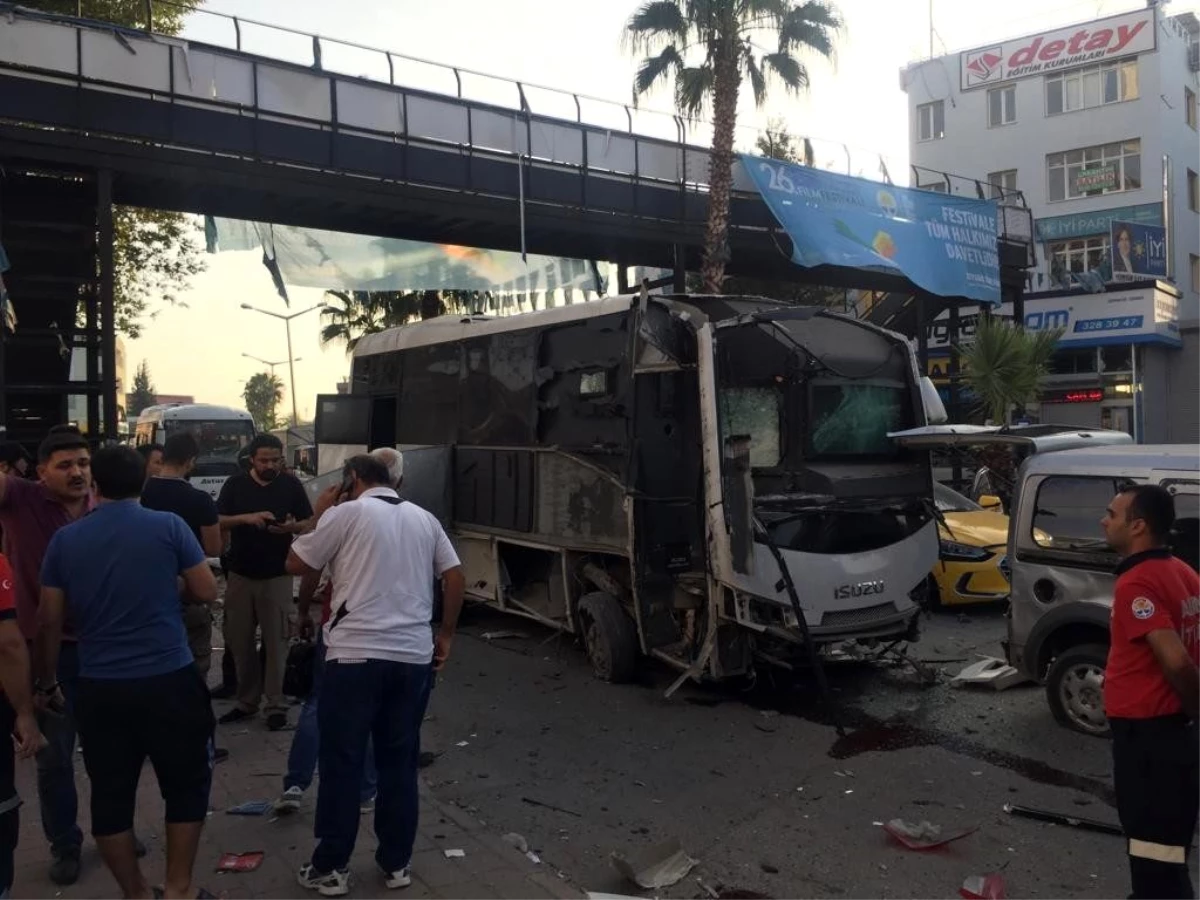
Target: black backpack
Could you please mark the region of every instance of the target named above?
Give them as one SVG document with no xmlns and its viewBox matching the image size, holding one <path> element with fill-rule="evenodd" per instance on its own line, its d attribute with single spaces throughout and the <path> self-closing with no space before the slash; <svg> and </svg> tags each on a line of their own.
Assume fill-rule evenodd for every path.
<svg viewBox="0 0 1200 900">
<path fill-rule="evenodd" d="M 312 692 L 316 659 L 316 647 L 312 641 L 297 641 L 290 646 L 286 662 L 282 690 L 285 695 L 301 699 L 307 698 Z"/>
</svg>

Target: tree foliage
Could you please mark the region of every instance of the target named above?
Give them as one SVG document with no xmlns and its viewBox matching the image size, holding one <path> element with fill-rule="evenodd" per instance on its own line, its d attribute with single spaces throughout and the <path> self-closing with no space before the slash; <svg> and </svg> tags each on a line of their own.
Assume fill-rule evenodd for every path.
<svg viewBox="0 0 1200 900">
<path fill-rule="evenodd" d="M 702 272 L 705 291 L 720 293 L 729 256 L 728 236 L 734 138 L 739 94 L 743 83 L 749 83 L 756 106 L 766 101 L 769 80 L 774 80 L 793 94 L 809 87 L 808 70 L 798 55 L 807 51 L 828 59 L 834 55 L 834 35 L 841 26 L 841 17 L 830 3 L 814 0 L 647 0 L 628 20 L 625 38 L 633 51 L 650 53 L 639 64 L 633 86 L 634 102 L 662 81 L 673 79 L 675 104 L 680 112 L 695 119 L 711 106 L 713 121 L 713 139 L 710 159 L 709 204 Z M 772 42 L 775 50 L 763 49 Z"/>
<path fill-rule="evenodd" d="M 133 339 L 140 337 L 145 317 L 154 315 L 152 307 L 159 302 L 177 304 L 179 291 L 204 268 L 200 247 L 188 218 L 182 213 L 127 207 L 114 207 L 114 304 L 117 330 Z M 47 12 L 109 22 L 137 29 L 146 29 L 147 0 L 22 0 L 21 5 Z M 181 31 L 186 12 L 201 6 L 200 0 L 155 0 L 149 5 L 153 12 L 153 31 L 173 36 Z"/>
<path fill-rule="evenodd" d="M 137 369 L 132 383 L 132 387 L 127 404 L 126 414 L 128 419 L 136 419 L 146 408 L 155 404 L 157 400 L 157 396 L 146 360 L 142 360 Z"/>
<path fill-rule="evenodd" d="M 758 136 L 755 143 L 756 149 L 762 156 L 800 165 L 814 166 L 814 151 L 811 142 L 807 137 L 797 138 L 791 134 L 784 120 L 779 118 L 773 118 L 768 121 L 767 126 Z"/>
<path fill-rule="evenodd" d="M 327 304 L 320 314 L 324 323 L 321 332 L 321 343 L 344 342 L 349 355 L 363 335 L 377 333 L 393 327 L 450 313 L 479 312 L 486 304 L 490 295 L 480 291 L 442 291 L 429 290 L 407 292 L 385 291 L 327 291 L 326 296 Z"/>
<path fill-rule="evenodd" d="M 273 373 L 261 372 L 255 374 L 244 383 L 243 396 L 247 412 L 251 415 L 259 431 L 271 431 L 281 426 L 277 413 L 277 408 L 283 397 L 284 386 L 282 380 Z"/>
<path fill-rule="evenodd" d="M 987 315 L 977 321 L 973 342 L 959 347 L 962 370 L 962 382 L 978 399 L 981 408 L 996 425 L 1007 425 L 1010 409 L 1024 407 L 1039 398 L 1041 381 L 1048 372 L 1050 360 L 1064 329 L 1031 332 L 1019 327 L 1009 320 Z"/>
</svg>

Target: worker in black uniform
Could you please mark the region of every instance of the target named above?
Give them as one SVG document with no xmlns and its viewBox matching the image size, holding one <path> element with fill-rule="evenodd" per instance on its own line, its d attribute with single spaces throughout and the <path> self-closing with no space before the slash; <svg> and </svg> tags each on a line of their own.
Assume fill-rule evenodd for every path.
<svg viewBox="0 0 1200 900">
<path fill-rule="evenodd" d="M 1194 898 L 1187 860 L 1200 806 L 1200 745 L 1197 734 L 1197 718 L 1200 711 L 1200 577 L 1189 565 L 1172 555 L 1166 544 L 1174 521 L 1174 499 L 1163 486 L 1142 484 L 1126 488 L 1113 499 L 1102 522 L 1108 542 L 1122 558 L 1115 587 L 1111 619 L 1111 642 L 1104 685 L 1104 702 L 1113 732 L 1114 780 L 1119 816 L 1127 838 L 1133 898 Z"/>
</svg>

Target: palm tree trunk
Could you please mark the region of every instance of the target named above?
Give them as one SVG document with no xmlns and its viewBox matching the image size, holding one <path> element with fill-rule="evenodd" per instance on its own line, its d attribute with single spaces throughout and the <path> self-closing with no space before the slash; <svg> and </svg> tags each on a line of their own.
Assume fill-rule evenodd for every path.
<svg viewBox="0 0 1200 900">
<path fill-rule="evenodd" d="M 731 46 L 714 61 L 713 80 L 713 141 L 710 159 L 709 204 L 702 274 L 704 290 L 709 293 L 721 293 L 725 268 L 729 258 L 728 238 L 732 176 L 734 131 L 736 123 L 739 76 L 736 59 Z"/>
</svg>

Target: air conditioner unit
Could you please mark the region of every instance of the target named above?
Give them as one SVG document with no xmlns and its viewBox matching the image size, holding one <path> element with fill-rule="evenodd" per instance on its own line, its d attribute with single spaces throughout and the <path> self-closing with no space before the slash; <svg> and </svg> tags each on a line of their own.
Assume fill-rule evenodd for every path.
<svg viewBox="0 0 1200 900">
<path fill-rule="evenodd" d="M 1189 70 L 1193 72 L 1200 71 L 1200 42 L 1193 41 L 1189 44 L 1188 51 L 1188 60 Z"/>
</svg>

